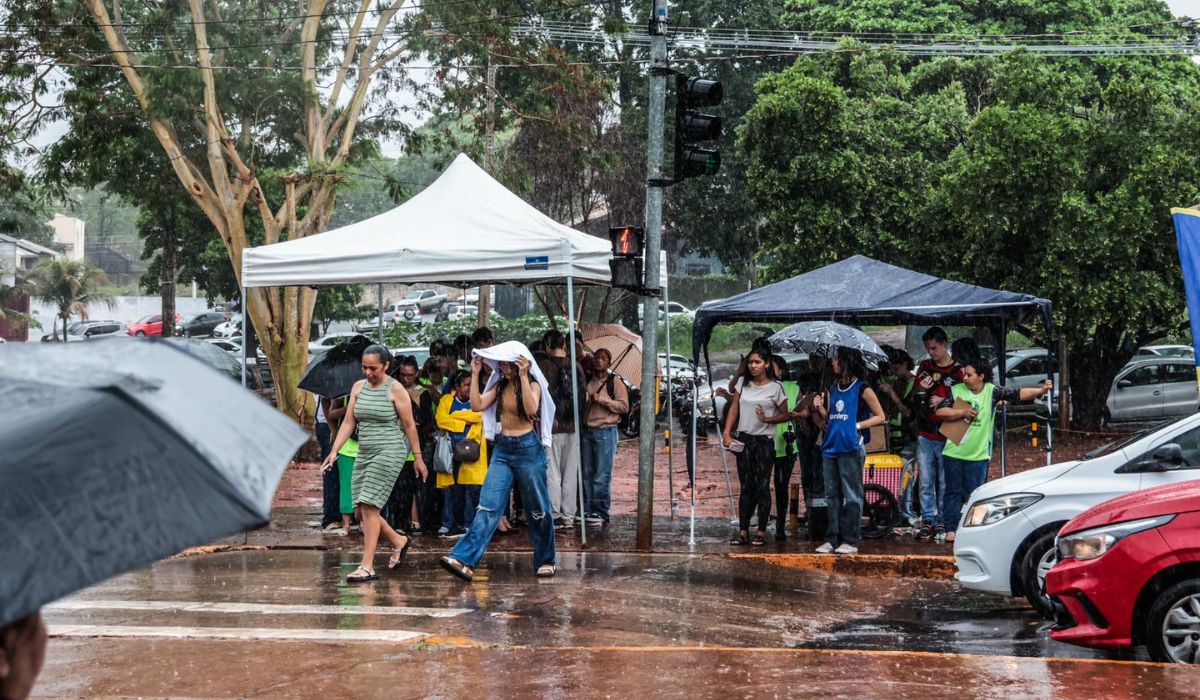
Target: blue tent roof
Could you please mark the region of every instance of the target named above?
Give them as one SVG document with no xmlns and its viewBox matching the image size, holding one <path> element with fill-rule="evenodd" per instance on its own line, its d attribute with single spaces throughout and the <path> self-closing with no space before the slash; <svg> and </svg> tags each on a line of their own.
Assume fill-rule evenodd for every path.
<svg viewBox="0 0 1200 700">
<path fill-rule="evenodd" d="M 989 325 L 1001 320 L 1025 323 L 1040 313 L 1048 330 L 1052 329 L 1051 302 L 1034 296 L 990 289 L 935 277 L 895 266 L 859 255 L 782 281 L 701 306 L 696 315 L 693 333 L 693 355 L 698 358 L 701 348 L 707 344 L 713 328 L 719 322 L 793 323 L 798 321 L 827 319 L 864 325 L 906 324 Z"/>
</svg>

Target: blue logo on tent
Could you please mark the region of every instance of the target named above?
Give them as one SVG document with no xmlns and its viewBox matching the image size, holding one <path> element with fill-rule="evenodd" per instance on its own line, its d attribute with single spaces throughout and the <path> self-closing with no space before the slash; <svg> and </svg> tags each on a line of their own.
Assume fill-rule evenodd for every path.
<svg viewBox="0 0 1200 700">
<path fill-rule="evenodd" d="M 525 258 L 524 270 L 548 270 L 549 262 L 548 256 L 529 256 Z"/>
</svg>

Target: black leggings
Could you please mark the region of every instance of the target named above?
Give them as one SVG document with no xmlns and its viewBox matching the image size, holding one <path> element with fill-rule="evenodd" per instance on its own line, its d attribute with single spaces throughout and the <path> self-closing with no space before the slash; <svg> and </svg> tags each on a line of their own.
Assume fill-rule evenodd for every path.
<svg viewBox="0 0 1200 700">
<path fill-rule="evenodd" d="M 740 530 L 748 531 L 752 516 L 757 512 L 759 530 L 766 531 L 770 508 L 770 484 L 775 448 L 773 435 L 761 436 L 741 433 L 737 439 L 745 444 L 743 451 L 737 454 L 737 467 L 740 486 L 739 507 L 739 518 Z"/>
<path fill-rule="evenodd" d="M 777 513 L 776 530 L 777 535 L 783 535 L 785 531 L 785 524 L 787 520 L 787 510 L 789 503 L 789 486 L 796 461 L 795 455 L 780 457 L 776 456 L 774 460 L 773 479 L 775 494 L 775 501 Z"/>
</svg>

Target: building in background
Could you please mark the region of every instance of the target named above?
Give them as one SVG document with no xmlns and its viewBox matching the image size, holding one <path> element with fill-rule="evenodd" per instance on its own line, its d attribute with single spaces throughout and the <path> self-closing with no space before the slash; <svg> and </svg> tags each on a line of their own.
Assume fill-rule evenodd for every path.
<svg viewBox="0 0 1200 700">
<path fill-rule="evenodd" d="M 85 257 L 85 249 L 86 243 L 85 230 L 86 226 L 83 220 L 57 213 L 48 224 L 53 230 L 53 236 L 54 244 L 61 249 L 67 258 L 74 261 L 83 261 Z"/>
</svg>

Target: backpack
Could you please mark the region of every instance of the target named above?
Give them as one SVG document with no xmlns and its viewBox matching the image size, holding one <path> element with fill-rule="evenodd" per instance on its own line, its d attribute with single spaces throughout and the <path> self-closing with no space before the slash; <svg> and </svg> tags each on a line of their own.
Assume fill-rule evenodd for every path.
<svg viewBox="0 0 1200 700">
<path fill-rule="evenodd" d="M 565 423 L 574 421 L 577 407 L 577 402 L 573 400 L 572 381 L 571 373 L 569 369 L 570 362 L 569 358 L 564 362 L 559 362 L 556 358 L 555 363 L 558 372 L 554 378 L 552 396 L 556 409 L 556 419 Z"/>
</svg>

